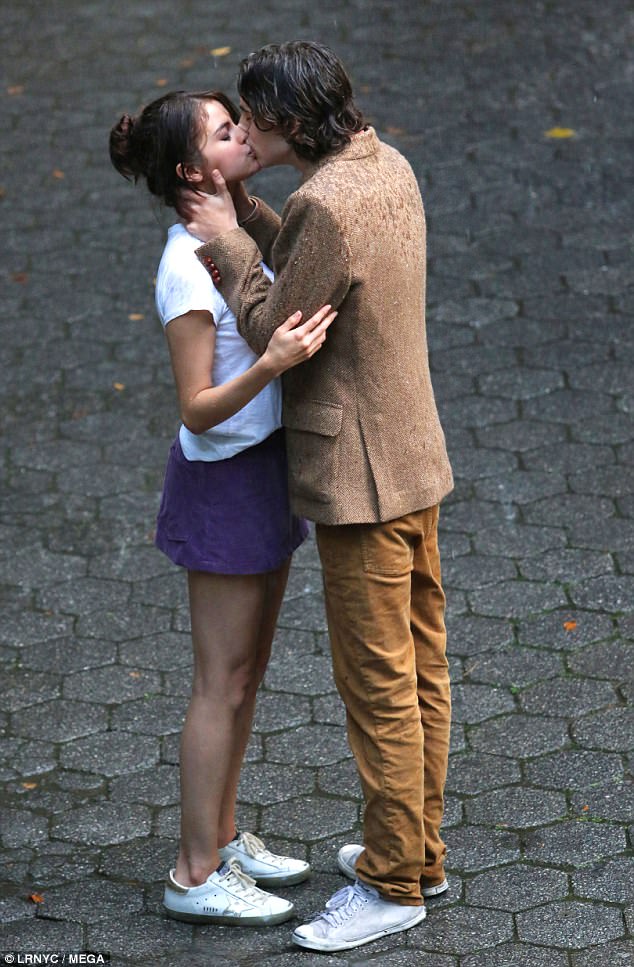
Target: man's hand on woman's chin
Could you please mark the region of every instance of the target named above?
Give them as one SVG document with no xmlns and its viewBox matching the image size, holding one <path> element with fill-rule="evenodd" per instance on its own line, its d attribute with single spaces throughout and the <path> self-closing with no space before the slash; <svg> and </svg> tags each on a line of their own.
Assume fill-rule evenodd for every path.
<svg viewBox="0 0 634 967">
<path fill-rule="evenodd" d="M 209 241 L 238 227 L 236 211 L 231 194 L 220 172 L 214 171 L 213 175 L 216 193 L 210 194 L 189 189 L 183 189 L 180 194 L 178 212 L 186 227 L 189 232 L 204 242 Z"/>
</svg>

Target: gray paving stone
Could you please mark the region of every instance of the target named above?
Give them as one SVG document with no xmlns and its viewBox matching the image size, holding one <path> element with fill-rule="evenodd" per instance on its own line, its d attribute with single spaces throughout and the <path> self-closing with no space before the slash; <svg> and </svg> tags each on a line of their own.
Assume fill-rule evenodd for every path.
<svg viewBox="0 0 634 967">
<path fill-rule="evenodd" d="M 587 788 L 581 791 L 573 793 L 571 798 L 572 806 L 581 816 L 585 815 L 589 818 L 627 822 L 634 813 L 634 784 L 630 781 L 625 781 L 620 777 L 607 784 L 601 784 L 600 788 Z"/>
<path fill-rule="evenodd" d="M 92 950 L 105 950 L 127 957 L 153 957 L 157 954 L 172 949 L 183 952 L 189 947 L 191 941 L 192 927 L 183 923 L 148 915 L 132 917 L 118 918 L 111 921 L 89 927 L 87 937 L 88 948 Z"/>
<path fill-rule="evenodd" d="M 551 947 L 537 947 L 521 943 L 514 943 L 510 944 L 503 944 L 482 954 L 462 958 L 460 967 L 568 967 L 568 958 L 565 952 L 555 950 Z"/>
<path fill-rule="evenodd" d="M 290 668 L 286 661 L 277 659 L 273 657 L 266 672 L 265 681 L 265 686 L 273 691 L 278 690 L 293 693 L 311 695 L 324 694 L 334 690 L 331 661 L 328 657 L 319 655 L 303 655 L 301 662 L 296 662 Z"/>
<path fill-rule="evenodd" d="M 614 707 L 595 714 L 586 716 L 573 725 L 573 736 L 579 745 L 588 748 L 627 752 L 634 747 L 634 710 L 622 707 Z"/>
<path fill-rule="evenodd" d="M 116 644 L 101 641 L 97 643 L 94 639 L 54 638 L 48 641 L 44 641 L 25 646 L 20 653 L 20 664 L 25 668 L 47 671 L 54 668 L 61 676 L 71 672 L 85 670 L 111 664 L 116 660 Z"/>
<path fill-rule="evenodd" d="M 626 940 L 604 944 L 573 954 L 573 967 L 599 967 L 603 964 L 609 964 L 615 967 L 631 967 L 634 963 L 634 942 Z"/>
<path fill-rule="evenodd" d="M 510 686 L 517 689 L 558 675 L 562 669 L 560 656 L 545 652 L 516 646 L 487 654 L 480 654 L 466 660 L 464 669 L 465 677 L 469 680 L 504 686 Z"/>
<path fill-rule="evenodd" d="M 565 797 L 560 793 L 544 790 L 526 789 L 519 786 L 500 789 L 485 793 L 465 802 L 466 819 L 471 823 L 519 829 L 539 826 L 565 817 L 568 811 Z"/>
<path fill-rule="evenodd" d="M 513 630 L 509 622 L 505 620 L 473 615 L 452 619 L 450 615 L 446 620 L 448 644 L 446 649 L 450 655 L 472 655 L 503 648 L 513 642 Z"/>
<path fill-rule="evenodd" d="M 37 885 L 46 884 L 47 889 L 53 886 L 80 881 L 86 882 L 88 878 L 96 875 L 98 866 L 99 854 L 97 849 L 80 846 L 78 843 L 49 842 L 38 847 L 37 854 L 30 865 L 29 871 L 32 882 Z"/>
<path fill-rule="evenodd" d="M 70 632 L 72 627 L 72 621 L 71 617 L 48 613 L 37 613 L 30 610 L 19 614 L 5 615 L 0 632 L 0 641 L 13 647 L 22 648 L 37 642 L 45 642 L 51 639 L 63 636 Z"/>
<path fill-rule="evenodd" d="M 176 698 L 154 694 L 149 694 L 142 699 L 127 702 L 116 707 L 112 713 L 111 720 L 113 729 L 125 732 L 137 732 L 143 735 L 158 736 L 181 732 L 187 704 L 180 698 Z"/>
<path fill-rule="evenodd" d="M 452 687 L 452 718 L 457 722 L 463 722 L 471 724 L 484 721 L 514 708 L 513 696 L 505 690 L 486 685 L 464 684 Z"/>
<path fill-rule="evenodd" d="M 568 666 L 573 673 L 587 676 L 591 678 L 602 678 L 609 679 L 613 677 L 616 669 L 619 678 L 625 680 L 634 678 L 634 649 L 631 644 L 617 640 L 598 644 L 586 648 L 570 656 L 567 660 Z"/>
<path fill-rule="evenodd" d="M 143 896 L 139 890 L 101 880 L 89 882 L 84 881 L 74 884 L 55 888 L 46 892 L 44 901 L 38 909 L 38 916 L 46 919 L 92 923 L 117 917 L 122 917 L 141 912 L 143 908 Z"/>
<path fill-rule="evenodd" d="M 85 615 L 104 608 L 120 612 L 125 610 L 130 593 L 128 588 L 123 582 L 98 580 L 90 578 L 85 578 L 66 582 L 58 583 L 38 592 L 37 598 L 38 608 L 77 615 Z"/>
<path fill-rule="evenodd" d="M 525 842 L 525 856 L 530 859 L 552 864 L 579 867 L 598 859 L 624 851 L 626 844 L 623 828 L 613 825 L 578 821 L 566 822 L 544 829 L 533 831 L 527 834 Z"/>
<path fill-rule="evenodd" d="M 517 925 L 519 937 L 522 941 L 533 942 L 568 949 L 581 949 L 623 936 L 623 921 L 621 913 L 617 909 L 603 905 L 569 901 L 551 904 L 517 915 Z"/>
<path fill-rule="evenodd" d="M 148 692 L 156 692 L 160 687 L 160 676 L 146 669 L 141 670 L 113 665 L 69 675 L 65 677 L 63 688 L 64 697 L 70 699 L 75 698 L 107 704 L 113 704 L 141 697 Z"/>
<path fill-rule="evenodd" d="M 547 647 L 552 649 L 573 651 L 593 642 L 612 637 L 614 633 L 614 622 L 608 615 L 580 612 L 570 609 L 535 618 L 522 620 L 519 625 L 518 637 L 522 644 Z"/>
<path fill-rule="evenodd" d="M 569 740 L 567 724 L 564 719 L 514 714 L 502 716 L 495 720 L 476 727 L 470 730 L 469 743 L 472 750 L 503 755 L 514 753 L 521 758 L 529 758 L 560 749 L 568 745 Z"/>
<path fill-rule="evenodd" d="M 522 709 L 530 714 L 575 717 L 614 704 L 617 698 L 611 683 L 600 681 L 584 681 L 583 679 L 558 677 L 530 687 L 522 691 L 519 699 Z"/>
<path fill-rule="evenodd" d="M 566 604 L 567 600 L 563 590 L 554 585 L 542 582 L 503 581 L 493 587 L 469 593 L 469 599 L 475 612 L 488 616 L 504 616 L 517 618 L 554 609 Z"/>
<path fill-rule="evenodd" d="M 440 911 L 425 923 L 423 942 L 426 950 L 462 955 L 471 954 L 479 950 L 488 950 L 513 938 L 513 921 L 511 915 L 498 911 L 487 911 L 486 916 L 477 908 L 458 908 Z"/>
<path fill-rule="evenodd" d="M 164 764 L 142 771 L 137 771 L 132 775 L 122 775 L 112 779 L 109 786 L 110 798 L 113 802 L 137 802 L 149 805 L 166 805 L 178 802 L 179 798 L 179 771 L 177 767 Z"/>
<path fill-rule="evenodd" d="M 466 900 L 469 905 L 504 910 L 515 913 L 539 906 L 544 903 L 562 899 L 568 895 L 568 876 L 565 872 L 545 867 L 534 867 L 518 863 L 498 870 L 489 870 L 468 880 L 466 886 Z"/>
<path fill-rule="evenodd" d="M 497 501 L 503 504 L 509 504 L 513 503 L 523 505 L 542 497 L 566 492 L 567 488 L 565 475 L 552 472 L 541 472 L 523 469 L 503 476 L 476 480 L 475 485 L 475 494 L 480 499 Z"/>
<path fill-rule="evenodd" d="M 443 571 L 443 586 L 449 589 L 455 587 L 467 590 L 481 588 L 493 584 L 504 578 L 513 578 L 517 576 L 517 572 L 513 562 L 507 559 L 469 555 L 450 560 L 445 563 Z"/>
<path fill-rule="evenodd" d="M 125 608 L 124 612 L 113 610 L 97 610 L 85 615 L 80 615 L 76 623 L 76 632 L 80 637 L 104 639 L 109 641 L 122 642 L 145 635 L 156 634 L 170 630 L 171 618 L 168 610 L 132 604 Z"/>
<path fill-rule="evenodd" d="M 82 927 L 78 924 L 49 921 L 38 918 L 31 918 L 27 920 L 17 920 L 5 926 L 0 926 L 0 948 L 4 951 L 45 951 L 82 950 L 83 934 Z"/>
<path fill-rule="evenodd" d="M 260 690 L 257 699 L 256 711 L 254 723 L 254 732 L 259 733 L 275 732 L 281 729 L 292 729 L 296 727 L 309 724 L 311 719 L 311 704 L 308 698 L 303 696 L 269 692 Z"/>
<path fill-rule="evenodd" d="M 159 742 L 154 736 L 140 735 L 133 732 L 114 732 L 101 732 L 101 733 L 67 743 L 60 751 L 60 764 L 67 768 L 91 772 L 102 776 L 111 777 L 132 773 L 155 765 L 159 759 Z"/>
<path fill-rule="evenodd" d="M 3 674 L 3 680 L 0 686 L 0 702 L 5 710 L 11 711 L 32 706 L 59 696 L 61 684 L 59 676 L 50 674 L 27 671 L 16 668 L 6 670 Z"/>
<path fill-rule="evenodd" d="M 628 576 L 610 575 L 606 575 L 585 580 L 581 582 L 571 589 L 571 595 L 572 599 L 578 607 L 597 611 L 614 613 L 625 611 L 631 611 L 634 607 L 634 599 L 632 593 L 632 578 Z"/>
<path fill-rule="evenodd" d="M 100 731 L 104 730 L 107 724 L 107 716 L 105 708 L 84 702 L 55 700 L 15 712 L 12 717 L 12 729 L 18 735 L 37 738 L 44 734 L 49 741 L 64 742 Z"/>
<path fill-rule="evenodd" d="M 321 766 L 342 761 L 351 756 L 344 729 L 336 726 L 317 726 L 308 725 L 299 727 L 293 731 L 269 736 L 266 744 L 268 761 L 273 762 L 299 764 L 310 766 Z"/>
<path fill-rule="evenodd" d="M 476 794 L 485 790 L 509 785 L 520 780 L 520 773 L 518 765 L 511 759 L 498 756 L 476 753 L 459 753 L 450 757 L 447 780 L 447 787 L 448 791 L 460 794 Z"/>
<path fill-rule="evenodd" d="M 280 835 L 309 842 L 339 833 L 343 834 L 352 830 L 358 818 L 358 803 L 339 799 L 335 800 L 312 796 L 305 796 L 297 799 L 265 806 L 262 811 L 262 833 Z"/>
<path fill-rule="evenodd" d="M 464 872 L 472 872 L 504 864 L 519 859 L 520 853 L 520 845 L 518 836 L 512 832 L 469 825 L 447 829 L 444 833 L 447 849 L 447 865 L 449 869 Z"/>
<path fill-rule="evenodd" d="M 317 697 L 312 701 L 313 711 L 313 718 L 316 723 L 321 723 L 344 726 L 346 722 L 346 716 L 345 707 L 338 693 L 331 693 L 326 695 Z"/>
<path fill-rule="evenodd" d="M 516 524 L 511 521 L 507 523 L 488 528 L 476 534 L 474 540 L 476 551 L 483 554 L 498 555 L 518 559 L 534 556 L 541 556 L 545 551 L 562 547 L 566 545 L 566 537 L 564 531 L 555 527 L 541 527 Z"/>
<path fill-rule="evenodd" d="M 48 834 L 48 822 L 46 817 L 24 810 L 4 809 L 0 810 L 0 836 L 2 844 L 5 848 L 12 849 L 23 847 L 33 846 L 46 841 Z"/>
<path fill-rule="evenodd" d="M 614 566 L 612 558 L 609 554 L 575 549 L 564 549 L 564 550 L 548 552 L 539 559 L 532 559 L 522 562 L 520 569 L 523 576 L 529 580 L 556 581 L 566 584 L 580 581 L 584 578 L 613 573 Z"/>
<path fill-rule="evenodd" d="M 299 796 L 311 794 L 315 791 L 315 778 L 312 770 L 287 766 L 277 766 L 265 763 L 254 765 L 247 765 L 242 770 L 238 795 L 239 800 L 246 803 L 253 803 L 263 805 L 268 805 L 289 800 Z"/>
<path fill-rule="evenodd" d="M 575 895 L 584 898 L 602 900 L 610 902 L 630 903 L 634 901 L 634 856 L 620 856 L 613 859 L 593 864 L 591 867 L 573 876 L 573 887 Z"/>
<path fill-rule="evenodd" d="M 73 842 L 85 843 L 89 845 L 112 845 L 128 841 L 148 834 L 150 827 L 150 817 L 148 809 L 140 805 L 103 803 L 78 808 L 61 817 L 53 819 L 52 834 L 55 838 Z"/>
<path fill-rule="evenodd" d="M 553 753 L 534 760 L 526 765 L 526 776 L 530 782 L 538 784 L 548 788 L 587 789 L 604 783 L 608 780 L 619 780 L 624 773 L 620 757 L 614 754 L 572 750 Z"/>
</svg>

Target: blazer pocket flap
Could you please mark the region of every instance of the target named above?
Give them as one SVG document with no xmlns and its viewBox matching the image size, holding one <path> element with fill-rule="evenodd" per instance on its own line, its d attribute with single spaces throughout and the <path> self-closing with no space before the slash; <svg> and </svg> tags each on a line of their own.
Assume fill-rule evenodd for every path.
<svg viewBox="0 0 634 967">
<path fill-rule="evenodd" d="M 337 436 L 341 430 L 343 415 L 343 406 L 339 404 L 321 401 L 309 401 L 295 404 L 285 403 L 284 407 L 283 422 L 288 429 L 312 432 L 327 436 Z"/>
</svg>

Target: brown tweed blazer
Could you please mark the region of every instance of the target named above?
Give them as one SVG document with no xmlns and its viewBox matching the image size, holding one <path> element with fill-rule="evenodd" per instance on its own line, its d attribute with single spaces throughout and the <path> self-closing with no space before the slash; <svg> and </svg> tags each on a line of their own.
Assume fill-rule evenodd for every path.
<svg viewBox="0 0 634 967">
<path fill-rule="evenodd" d="M 419 188 L 408 162 L 394 149 L 380 141 L 371 127 L 354 137 L 349 147 L 316 163 L 286 202 L 281 219 L 261 201 L 258 215 L 243 229 L 236 229 L 197 249 L 199 257 L 211 256 L 221 275 L 220 290 L 237 317 L 239 331 L 256 352 L 262 353 L 275 329 L 294 311 L 302 308 L 304 320 L 326 302 L 340 311 L 329 330 L 325 344 L 311 360 L 285 373 L 283 419 L 286 426 L 291 497 L 295 512 L 325 525 L 386 521 L 436 504 L 452 489 L 453 481 L 430 379 L 425 327 L 425 220 Z M 260 269 L 261 258 L 274 268 L 276 279 L 272 286 Z"/>
</svg>

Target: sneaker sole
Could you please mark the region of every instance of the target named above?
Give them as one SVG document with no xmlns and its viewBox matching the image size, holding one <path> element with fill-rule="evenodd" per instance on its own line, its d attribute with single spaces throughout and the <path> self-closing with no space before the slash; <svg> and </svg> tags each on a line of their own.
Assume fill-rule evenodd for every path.
<svg viewBox="0 0 634 967">
<path fill-rule="evenodd" d="M 426 918 L 426 910 L 424 905 L 420 910 L 410 921 L 380 930 L 373 934 L 358 940 L 342 941 L 312 940 L 301 936 L 294 932 L 291 938 L 295 944 L 306 949 L 329 952 L 355 948 L 393 934 L 411 929 Z"/>
<path fill-rule="evenodd" d="M 293 906 L 287 911 L 276 914 L 245 917 L 247 916 L 235 916 L 192 914 L 172 910 L 164 906 L 164 911 L 169 918 L 183 922 L 194 924 L 208 924 L 242 926 L 266 926 L 280 924 L 294 917 L 296 912 Z"/>
<path fill-rule="evenodd" d="M 423 887 L 421 891 L 424 898 L 430 898 L 440 895 L 448 890 L 449 886 L 448 882 L 445 878 L 440 884 L 428 887 Z M 350 879 L 356 879 L 356 869 L 351 865 L 343 860 L 338 855 L 337 861 L 340 871 Z"/>
</svg>

